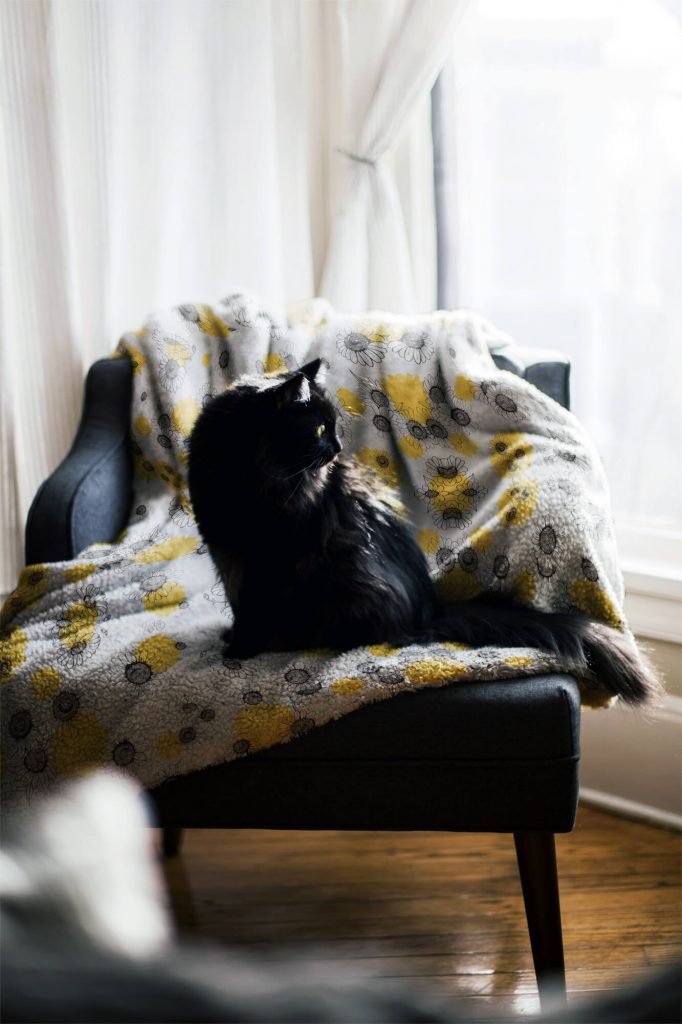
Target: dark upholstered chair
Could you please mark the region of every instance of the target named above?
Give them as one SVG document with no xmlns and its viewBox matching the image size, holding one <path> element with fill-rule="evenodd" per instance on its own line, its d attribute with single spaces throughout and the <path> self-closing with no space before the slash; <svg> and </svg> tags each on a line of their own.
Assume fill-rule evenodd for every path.
<svg viewBox="0 0 682 1024">
<path fill-rule="evenodd" d="M 417 830 L 513 832 L 540 995 L 557 988 L 566 992 L 554 836 L 573 828 L 578 796 L 579 698 L 576 680 L 563 674 L 513 680 L 471 682 L 401 695 L 359 710 L 291 742 L 247 758 L 169 780 L 151 792 L 168 854 L 177 852 L 182 829 L 247 827 L 301 829 Z M 112 542 L 126 522 L 133 492 L 128 438 L 132 372 L 128 359 L 95 362 L 87 377 L 83 418 L 70 453 L 38 491 L 29 514 L 26 535 L 26 563 L 68 559 L 94 541 Z M 497 365 L 521 375 L 568 408 L 569 363 L 558 354 L 509 346 L 492 352 Z"/>
</svg>

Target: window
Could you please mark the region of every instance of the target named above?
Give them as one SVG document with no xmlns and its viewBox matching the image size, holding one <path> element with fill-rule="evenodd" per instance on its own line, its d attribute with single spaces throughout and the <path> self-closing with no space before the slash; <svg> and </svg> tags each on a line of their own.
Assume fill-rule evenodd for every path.
<svg viewBox="0 0 682 1024">
<path fill-rule="evenodd" d="M 660 0 L 472 0 L 458 33 L 452 64 L 442 78 L 442 110 L 452 130 L 449 143 L 444 131 L 441 154 L 448 194 L 447 211 L 453 291 L 445 296 L 447 303 L 478 309 L 524 344 L 560 348 L 573 362 L 573 409 L 590 430 L 607 468 L 617 523 L 641 560 L 650 550 L 674 552 L 682 537 L 682 17 Z"/>
</svg>

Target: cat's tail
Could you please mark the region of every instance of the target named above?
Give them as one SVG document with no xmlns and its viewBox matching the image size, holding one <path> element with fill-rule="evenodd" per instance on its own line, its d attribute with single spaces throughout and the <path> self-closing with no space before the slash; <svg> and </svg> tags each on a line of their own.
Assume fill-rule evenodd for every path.
<svg viewBox="0 0 682 1024">
<path fill-rule="evenodd" d="M 560 658 L 568 671 L 593 682 L 608 693 L 632 705 L 650 704 L 662 695 L 662 687 L 654 667 L 646 656 L 628 636 L 613 628 L 574 613 L 547 613 L 498 601 L 482 600 L 456 604 L 439 605 L 429 635 L 435 641 L 449 640 L 479 646 L 521 647 L 538 648 Z"/>
</svg>

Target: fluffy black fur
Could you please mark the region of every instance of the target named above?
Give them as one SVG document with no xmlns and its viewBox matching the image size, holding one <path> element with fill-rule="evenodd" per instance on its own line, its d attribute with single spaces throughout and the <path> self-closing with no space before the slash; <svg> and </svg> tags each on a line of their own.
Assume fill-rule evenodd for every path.
<svg viewBox="0 0 682 1024">
<path fill-rule="evenodd" d="M 545 613 L 486 596 L 470 603 L 444 604 L 439 601 L 425 559 L 389 493 L 367 479 L 354 462 L 341 453 L 336 411 L 317 379 L 322 361 L 317 359 L 295 372 L 268 378 L 241 378 L 236 385 L 209 402 L 199 417 L 190 439 L 189 488 L 197 523 L 219 573 L 235 616 L 227 653 L 233 658 L 247 658 L 261 652 L 322 647 L 345 649 L 384 641 L 397 646 L 420 642 L 451 640 L 481 646 L 535 647 L 559 655 L 578 674 L 631 704 L 645 704 L 659 692 L 654 669 L 620 632 L 576 614 Z"/>
</svg>

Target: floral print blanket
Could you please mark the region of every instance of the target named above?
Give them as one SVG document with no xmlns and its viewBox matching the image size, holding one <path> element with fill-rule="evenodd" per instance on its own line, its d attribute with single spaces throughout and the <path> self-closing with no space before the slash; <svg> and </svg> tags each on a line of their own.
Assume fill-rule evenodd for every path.
<svg viewBox="0 0 682 1024">
<path fill-rule="evenodd" d="M 36 791 L 95 766 L 118 765 L 152 788 L 167 779 L 288 741 L 314 727 L 395 693 L 467 679 L 509 678 L 571 668 L 534 649 L 467 648 L 454 642 L 394 649 L 382 644 L 346 652 L 305 650 L 259 656 L 244 662 L 222 657 L 219 637 L 231 614 L 195 525 L 187 492 L 187 441 L 202 403 L 247 372 L 278 372 L 321 355 L 328 365 L 327 387 L 338 406 L 345 445 L 385 483 L 398 488 L 443 596 L 464 601 L 488 589 L 513 592 L 519 600 L 543 609 L 575 609 L 626 631 L 606 480 L 590 439 L 574 417 L 528 383 L 495 367 L 487 346 L 499 336 L 494 327 L 476 314 L 445 312 L 413 317 L 374 313 L 356 317 L 338 313 L 321 299 L 302 305 L 283 323 L 241 293 L 212 306 L 187 304 L 152 316 L 140 331 L 123 336 L 115 357 L 132 359 L 134 372 L 131 430 L 136 486 L 128 526 L 114 544 L 94 544 L 70 562 L 27 566 L 1 612 L 0 677 L 2 684 L 3 786 L 8 799 L 25 801 Z M 583 691 L 587 703 L 607 703 L 600 691 Z"/>
</svg>

